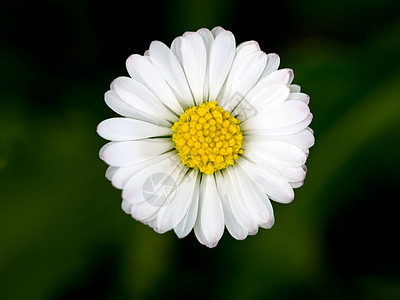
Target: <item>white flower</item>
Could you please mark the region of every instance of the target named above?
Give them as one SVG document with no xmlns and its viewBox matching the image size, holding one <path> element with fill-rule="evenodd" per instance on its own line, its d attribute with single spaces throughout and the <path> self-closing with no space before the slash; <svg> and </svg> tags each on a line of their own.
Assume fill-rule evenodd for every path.
<svg viewBox="0 0 400 300">
<path fill-rule="evenodd" d="M 174 40 L 170 48 L 158 41 L 153 41 L 143 56 L 135 54 L 129 57 L 126 64 L 130 77 L 120 77 L 114 80 L 105 95 L 106 104 L 122 117 L 108 119 L 99 124 L 97 130 L 100 136 L 111 141 L 100 150 L 100 157 L 110 166 L 105 174 L 116 188 L 122 189 L 122 209 L 136 219 L 150 226 L 160 233 L 173 229 L 179 238 L 185 237 L 193 228 L 198 241 L 209 247 L 215 247 L 226 228 L 235 239 L 241 240 L 257 232 L 259 227 L 270 228 L 275 221 L 270 200 L 289 204 L 294 198 L 293 188 L 301 187 L 306 174 L 305 164 L 309 149 L 314 143 L 313 132 L 308 126 L 313 118 L 308 106 L 309 96 L 300 92 L 299 85 L 292 85 L 293 73 L 290 69 L 278 69 L 280 58 L 275 54 L 264 54 L 255 41 L 245 42 L 237 46 L 233 34 L 218 26 L 211 31 L 204 28 L 194 32 L 188 32 Z"/>
</svg>

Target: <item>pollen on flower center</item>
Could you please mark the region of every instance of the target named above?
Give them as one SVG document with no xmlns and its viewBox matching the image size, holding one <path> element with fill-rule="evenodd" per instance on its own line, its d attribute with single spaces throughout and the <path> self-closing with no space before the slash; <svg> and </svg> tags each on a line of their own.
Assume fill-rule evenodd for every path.
<svg viewBox="0 0 400 300">
<path fill-rule="evenodd" d="M 217 101 L 212 101 L 187 109 L 174 124 L 171 128 L 173 132 L 172 139 L 174 143 L 183 164 L 190 168 L 193 168 L 207 174 L 212 174 L 216 171 L 226 168 L 229 165 L 233 165 L 239 154 L 243 154 L 242 144 L 243 136 L 240 129 L 239 121 L 221 107 L 217 105 Z"/>
</svg>

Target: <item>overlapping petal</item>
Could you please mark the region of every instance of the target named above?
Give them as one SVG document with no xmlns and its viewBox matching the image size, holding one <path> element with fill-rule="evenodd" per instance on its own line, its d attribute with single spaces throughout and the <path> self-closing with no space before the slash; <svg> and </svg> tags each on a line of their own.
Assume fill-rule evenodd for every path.
<svg viewBox="0 0 400 300">
<path fill-rule="evenodd" d="M 224 215 L 221 201 L 214 177 L 212 176 L 203 176 L 200 186 L 199 205 L 199 214 L 194 229 L 196 236 L 201 243 L 209 247 L 215 247 L 222 236 L 224 229 Z"/>
<path fill-rule="evenodd" d="M 140 55 L 135 54 L 130 56 L 127 60 L 126 64 L 128 72 L 133 79 L 141 83 L 149 89 L 160 101 L 162 106 L 162 103 L 173 112 L 178 115 L 183 114 L 183 109 L 182 105 L 179 101 L 175 96 L 162 75 L 159 70 L 155 67 L 149 59 Z"/>
<path fill-rule="evenodd" d="M 236 50 L 235 56 L 222 93 L 217 100 L 220 105 L 228 109 L 233 108 L 236 104 L 237 99 L 245 97 L 247 94 L 259 79 L 264 69 L 267 62 L 267 55 L 261 51 L 257 42 L 251 41 L 239 45 Z"/>
<path fill-rule="evenodd" d="M 97 129 L 98 134 L 105 139 L 112 141 L 123 141 L 138 140 L 148 138 L 170 136 L 172 133 L 170 128 L 153 124 L 148 122 L 135 119 L 123 118 L 112 118 L 101 122 L 98 126 Z"/>
<path fill-rule="evenodd" d="M 168 138 L 158 138 L 156 139 L 148 139 L 131 141 L 115 142 L 111 142 L 102 147 L 100 151 L 100 158 L 110 165 L 119 167 L 126 166 L 142 162 L 149 159 L 153 158 L 170 150 L 174 147 Z"/>
<path fill-rule="evenodd" d="M 207 66 L 207 50 L 202 36 L 196 32 L 188 32 L 183 36 L 175 39 L 172 46 L 172 50 L 180 61 L 184 71 L 195 102 L 197 105 L 202 103 L 204 99 L 204 85 Z"/>
</svg>

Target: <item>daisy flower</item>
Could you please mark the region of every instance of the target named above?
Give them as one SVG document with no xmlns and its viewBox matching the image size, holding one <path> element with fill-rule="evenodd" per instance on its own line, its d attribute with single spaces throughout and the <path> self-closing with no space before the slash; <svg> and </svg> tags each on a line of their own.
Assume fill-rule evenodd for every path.
<svg viewBox="0 0 400 300">
<path fill-rule="evenodd" d="M 275 223 L 271 200 L 289 204 L 294 198 L 293 189 L 301 186 L 306 175 L 305 164 L 309 149 L 314 143 L 313 131 L 308 127 L 313 117 L 308 106 L 309 96 L 300 92 L 300 86 L 292 84 L 293 73 L 291 69 L 278 69 L 280 60 L 278 54 L 267 54 L 261 51 L 257 42 L 249 41 L 237 45 L 233 33 L 220 27 L 210 30 L 203 28 L 195 32 L 187 32 L 173 40 L 171 47 L 154 40 L 144 55 L 131 55 L 125 63 L 130 77 L 119 77 L 112 82 L 110 90 L 105 93 L 105 101 L 109 107 L 121 116 L 105 120 L 98 125 L 97 131 L 100 136 L 110 141 L 100 151 L 100 158 L 110 165 L 105 174 L 115 187 L 122 190 L 122 209 L 136 219 L 150 226 L 159 234 L 173 229 L 179 238 L 185 237 L 193 229 L 198 241 L 209 247 L 215 247 L 223 234 L 225 227 L 234 238 L 240 240 L 257 233 L 259 227 L 269 228 Z"/>
</svg>

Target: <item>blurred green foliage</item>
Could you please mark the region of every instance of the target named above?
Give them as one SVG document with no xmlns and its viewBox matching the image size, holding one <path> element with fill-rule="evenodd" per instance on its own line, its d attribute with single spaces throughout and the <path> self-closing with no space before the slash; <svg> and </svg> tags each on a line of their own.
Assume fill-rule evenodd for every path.
<svg viewBox="0 0 400 300">
<path fill-rule="evenodd" d="M 305 1 L 265 4 L 252 1 L 175 1 L 138 4 L 119 1 L 112 4 L 92 1 L 45 1 L 33 4 L 23 0 L 1 5 L 0 24 L 4 37 L 0 45 L 0 84 L 1 88 L 0 139 L 0 299 L 68 299 L 85 296 L 94 299 L 244 299 L 340 299 L 400 299 L 400 269 L 398 236 L 398 191 L 400 104 L 400 21 L 397 2 L 385 0 L 353 1 Z M 120 192 L 112 187 L 104 177 L 106 165 L 98 159 L 98 150 L 105 142 L 94 133 L 98 122 L 114 115 L 103 102 L 103 95 L 112 79 L 125 74 L 124 61 L 130 53 L 142 53 L 154 38 L 169 43 L 175 35 L 204 26 L 222 25 L 235 33 L 238 42 L 255 38 L 266 52 L 277 51 L 281 57 L 281 66 L 295 69 L 295 80 L 311 98 L 316 145 L 312 148 L 307 165 L 309 172 L 304 186 L 296 191 L 296 200 L 288 206 L 274 203 L 276 223 L 270 231 L 262 230 L 255 236 L 239 242 L 226 233 L 215 250 L 200 245 L 192 235 L 180 241 L 171 231 L 161 236 L 124 214 L 120 208 Z"/>
</svg>

